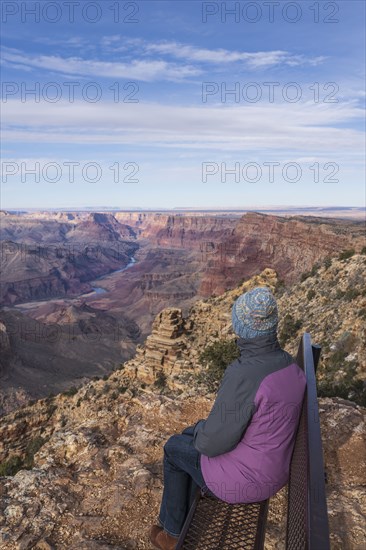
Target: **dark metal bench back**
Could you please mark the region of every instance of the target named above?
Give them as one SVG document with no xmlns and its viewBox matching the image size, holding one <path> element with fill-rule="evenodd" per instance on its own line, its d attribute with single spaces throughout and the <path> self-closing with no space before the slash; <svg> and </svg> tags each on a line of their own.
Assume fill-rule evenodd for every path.
<svg viewBox="0 0 366 550">
<path fill-rule="evenodd" d="M 287 550 L 330 550 L 328 520 L 325 487 L 325 479 L 316 384 L 316 370 L 320 355 L 320 347 L 312 345 L 310 334 L 304 333 L 300 343 L 297 359 L 299 366 L 305 371 L 307 386 L 291 463 L 288 490 L 288 505 L 286 546 Z"/>
</svg>

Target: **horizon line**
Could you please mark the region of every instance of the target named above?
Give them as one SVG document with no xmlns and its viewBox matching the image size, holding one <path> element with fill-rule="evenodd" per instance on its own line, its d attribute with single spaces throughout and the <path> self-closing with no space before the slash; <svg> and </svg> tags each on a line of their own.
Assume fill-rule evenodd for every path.
<svg viewBox="0 0 366 550">
<path fill-rule="evenodd" d="M 170 207 L 158 206 L 150 207 L 128 206 L 124 207 L 116 206 L 108 206 L 98 205 L 92 206 L 85 205 L 81 206 L 60 206 L 56 207 L 44 206 L 33 207 L 25 206 L 11 206 L 0 208 L 1 213 L 11 210 L 22 210 L 26 211 L 30 210 L 43 211 L 49 211 L 66 210 L 70 211 L 81 210 L 103 209 L 104 210 L 123 211 L 168 210 L 166 211 L 177 210 L 200 210 L 223 211 L 243 211 L 256 209 L 260 210 L 265 209 L 290 210 L 291 209 L 312 209 L 316 210 L 321 209 L 359 209 L 366 210 L 366 205 L 267 205 L 265 206 L 253 205 L 245 207 L 223 206 L 214 207 L 216 206 L 178 206 Z"/>
</svg>

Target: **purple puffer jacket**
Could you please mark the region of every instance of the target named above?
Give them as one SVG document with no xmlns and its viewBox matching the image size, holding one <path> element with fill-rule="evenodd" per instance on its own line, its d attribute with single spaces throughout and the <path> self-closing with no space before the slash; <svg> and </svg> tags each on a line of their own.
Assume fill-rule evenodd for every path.
<svg viewBox="0 0 366 550">
<path fill-rule="evenodd" d="M 207 419 L 198 421 L 194 429 L 194 445 L 201 454 L 200 460 L 203 477 L 208 488 L 220 499 L 229 503 L 249 503 L 263 500 L 272 496 L 288 482 L 289 467 L 306 384 L 305 374 L 291 356 L 280 347 L 276 334 L 247 340 L 239 339 L 238 345 L 242 354 L 226 370 L 213 407 Z"/>
</svg>

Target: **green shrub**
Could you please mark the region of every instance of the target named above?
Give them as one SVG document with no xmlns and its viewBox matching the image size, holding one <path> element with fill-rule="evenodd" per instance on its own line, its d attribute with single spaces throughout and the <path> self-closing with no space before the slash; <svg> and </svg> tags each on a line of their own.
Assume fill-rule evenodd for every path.
<svg viewBox="0 0 366 550">
<path fill-rule="evenodd" d="M 340 253 L 339 257 L 337 258 L 340 260 L 345 260 L 351 257 L 355 254 L 355 250 L 353 249 L 349 249 Z"/>
<path fill-rule="evenodd" d="M 25 452 L 25 456 L 24 463 L 23 465 L 25 469 L 30 469 L 33 467 L 34 463 L 34 456 L 44 444 L 47 441 L 40 436 L 38 436 L 29 442 L 26 448 Z"/>
<path fill-rule="evenodd" d="M 311 273 L 309 272 L 306 272 L 302 273 L 300 277 L 300 281 L 303 282 L 310 277 Z"/>
<path fill-rule="evenodd" d="M 57 409 L 57 405 L 52 403 L 48 405 L 47 410 L 47 414 L 48 414 L 50 418 L 56 410 Z"/>
<path fill-rule="evenodd" d="M 20 457 L 18 456 L 14 456 L 12 457 L 11 457 L 6 461 L 0 464 L 0 477 L 3 476 L 14 476 L 22 467 L 22 461 Z"/>
<path fill-rule="evenodd" d="M 20 456 L 15 456 L 11 457 L 6 461 L 0 464 L 0 476 L 14 476 L 21 468 L 28 469 L 32 469 L 34 465 L 34 456 L 44 444 L 47 441 L 40 436 L 38 436 L 31 440 L 28 444 L 25 450 L 25 455 L 23 461 Z"/>
<path fill-rule="evenodd" d="M 358 289 L 352 288 L 350 289 L 348 289 L 344 294 L 344 299 L 348 301 L 351 301 L 356 298 L 360 295 L 360 291 Z"/>
<path fill-rule="evenodd" d="M 163 371 L 159 371 L 159 372 L 153 385 L 159 389 L 163 389 L 166 387 L 167 383 L 167 381 L 165 373 Z"/>
<path fill-rule="evenodd" d="M 358 312 L 358 317 L 362 317 L 361 318 L 366 320 L 366 308 L 361 308 Z"/>
<path fill-rule="evenodd" d="M 298 330 L 302 327 L 303 323 L 301 319 L 296 319 L 290 314 L 286 314 L 283 320 L 282 328 L 279 337 L 280 342 L 282 347 L 292 338 L 297 334 Z"/>
<path fill-rule="evenodd" d="M 310 289 L 307 294 L 307 298 L 309 301 L 313 299 L 315 297 L 316 293 L 313 289 Z"/>
<path fill-rule="evenodd" d="M 363 255 L 366 255 L 366 246 L 364 246 L 361 251 L 362 256 Z"/>
<path fill-rule="evenodd" d="M 203 367 L 207 367 L 207 370 L 205 370 L 198 375 L 198 382 L 206 384 L 211 391 L 215 391 L 217 388 L 225 370 L 229 364 L 239 357 L 240 351 L 234 340 L 220 340 L 206 347 L 206 349 L 199 355 L 199 361 Z"/>
<path fill-rule="evenodd" d="M 64 395 L 68 397 L 71 397 L 75 395 L 78 391 L 78 389 L 74 386 L 73 386 L 67 390 L 63 392 L 63 396 Z"/>
<path fill-rule="evenodd" d="M 361 380 L 355 380 L 349 383 L 345 382 L 338 383 L 334 383 L 327 381 L 322 381 L 318 383 L 318 397 L 339 397 L 345 399 L 351 400 L 361 406 L 366 407 L 366 388 L 364 382 Z"/>
<path fill-rule="evenodd" d="M 324 261 L 324 265 L 325 269 L 327 269 L 331 266 L 332 262 L 332 259 L 330 257 L 326 257 Z"/>
<path fill-rule="evenodd" d="M 315 263 L 312 268 L 310 272 L 310 273 L 311 276 L 315 276 L 317 273 L 320 267 L 321 266 L 317 263 Z"/>
<path fill-rule="evenodd" d="M 118 389 L 119 392 L 123 394 L 124 393 L 127 391 L 128 387 L 126 386 L 120 386 Z"/>
<path fill-rule="evenodd" d="M 334 350 L 328 361 L 331 368 L 343 366 L 342 365 L 345 359 L 350 353 L 354 351 L 358 339 L 355 334 L 351 332 L 345 332 L 342 336 L 337 342 Z"/>
<path fill-rule="evenodd" d="M 285 293 L 286 289 L 286 284 L 284 280 L 280 279 L 279 278 L 276 286 L 275 289 L 275 295 L 278 297 L 280 297 Z"/>
</svg>

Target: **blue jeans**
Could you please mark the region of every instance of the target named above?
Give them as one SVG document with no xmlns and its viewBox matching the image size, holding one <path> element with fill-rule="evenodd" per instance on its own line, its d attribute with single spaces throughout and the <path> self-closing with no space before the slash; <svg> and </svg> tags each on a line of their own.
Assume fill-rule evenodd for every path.
<svg viewBox="0 0 366 550">
<path fill-rule="evenodd" d="M 198 488 L 202 488 L 205 493 L 212 495 L 205 483 L 200 466 L 200 458 L 201 454 L 195 449 L 193 442 L 193 427 L 189 427 L 182 432 L 184 433 L 171 436 L 164 446 L 164 487 L 159 517 L 159 522 L 166 532 L 175 537 L 179 536 L 191 505 L 193 501 Z"/>
</svg>

